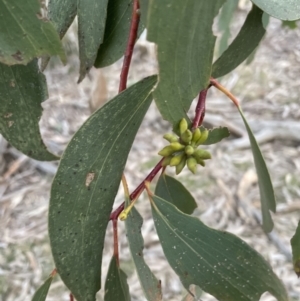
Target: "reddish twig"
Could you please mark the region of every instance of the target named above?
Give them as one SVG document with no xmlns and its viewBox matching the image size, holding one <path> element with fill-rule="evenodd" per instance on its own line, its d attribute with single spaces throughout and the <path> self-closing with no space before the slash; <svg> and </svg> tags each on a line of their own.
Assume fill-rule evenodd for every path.
<svg viewBox="0 0 300 301">
<path fill-rule="evenodd" d="M 114 256 L 116 259 L 117 266 L 119 266 L 119 258 L 118 241 L 118 231 L 117 222 L 118 222 L 117 218 L 116 218 L 112 220 L 113 224 L 113 229 L 114 245 Z"/>
<path fill-rule="evenodd" d="M 139 8 L 139 0 L 133 0 L 133 9 L 131 21 L 130 30 L 129 36 L 126 49 L 121 73 L 120 78 L 119 93 L 126 89 L 129 69 L 132 57 L 133 50 L 135 42 L 137 38 L 138 29 L 140 17 Z"/>
<path fill-rule="evenodd" d="M 208 88 L 201 91 L 198 98 L 198 101 L 195 112 L 195 119 L 194 117 L 192 128 L 194 129 L 198 127 L 198 126 L 202 124 L 205 114 L 205 110 L 206 98 L 209 87 Z"/>
<path fill-rule="evenodd" d="M 237 108 L 240 108 L 239 102 L 235 96 L 223 86 L 215 79 L 213 78 L 210 79 L 210 84 L 215 87 L 227 96 L 227 97 L 231 99 L 234 104 Z"/>
<path fill-rule="evenodd" d="M 144 190 L 146 181 L 147 182 L 151 182 L 161 169 L 162 167 L 161 163 L 162 165 L 163 157 L 147 176 L 133 192 L 131 193 L 130 198 L 132 200 L 133 200 Z M 123 202 L 116 210 L 111 213 L 110 218 L 110 219 L 114 221 L 116 219 L 117 219 L 120 214 L 124 209 L 125 203 Z"/>
<path fill-rule="evenodd" d="M 70 295 L 70 301 L 74 301 L 74 297 L 72 293 L 70 293 L 69 297 Z"/>
</svg>

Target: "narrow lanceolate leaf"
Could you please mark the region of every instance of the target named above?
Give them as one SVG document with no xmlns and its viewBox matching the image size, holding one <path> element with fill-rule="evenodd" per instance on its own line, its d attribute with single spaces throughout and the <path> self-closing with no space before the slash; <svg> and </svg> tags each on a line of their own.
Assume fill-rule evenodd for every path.
<svg viewBox="0 0 300 301">
<path fill-rule="evenodd" d="M 207 140 L 202 144 L 207 145 L 215 144 L 226 138 L 230 136 L 230 133 L 227 127 L 220 127 L 218 128 L 214 128 L 209 130 L 209 134 Z"/>
<path fill-rule="evenodd" d="M 127 282 L 127 277 L 125 273 L 118 267 L 116 258 L 113 256 L 111 260 L 106 280 L 105 286 L 105 290 L 104 301 L 112 301 L 116 300 L 121 301 L 129 301 L 131 300 L 130 296 L 129 289 Z"/>
<path fill-rule="evenodd" d="M 143 220 L 137 210 L 133 207 L 130 212 L 125 222 L 126 224 L 126 230 L 129 246 L 131 253 L 142 288 L 146 297 L 148 301 L 158 301 L 162 300 L 161 285 L 160 281 L 156 278 L 149 268 L 145 261 L 143 257 L 143 253 L 144 243 L 143 238 L 141 234 L 141 229 Z M 117 299 L 111 299 L 114 300 L 119 300 Z"/>
<path fill-rule="evenodd" d="M 100 44 L 103 42 L 104 36 L 107 13 L 108 0 L 78 0 L 78 6 L 77 10 L 78 18 L 78 33 L 79 47 L 80 69 L 79 82 L 84 78 L 86 74 L 94 64 Z"/>
<path fill-rule="evenodd" d="M 264 159 L 258 144 L 248 123 L 240 107 L 239 109 L 240 113 L 246 128 L 249 138 L 254 159 L 254 161 L 258 177 L 258 182 L 260 194 L 261 202 L 261 206 L 263 222 L 263 229 L 267 232 L 271 232 L 274 226 L 270 211 L 276 213 L 276 204 L 274 192 L 273 187 L 269 173 Z"/>
<path fill-rule="evenodd" d="M 254 5 L 252 9 L 249 13 L 240 31 L 237 36 L 224 53 L 217 60 L 213 65 L 212 70 L 212 77 L 217 78 L 225 75 L 233 70 L 243 62 L 255 49 L 259 43 L 262 39 L 265 33 L 265 29 L 263 25 L 262 19 L 263 11 Z"/>
<path fill-rule="evenodd" d="M 285 1 L 279 0 L 252 0 L 253 4 L 254 3 L 264 11 L 270 15 L 276 18 L 283 20 L 287 20 L 291 21 L 295 20 L 300 19 L 300 0 L 283 0 Z"/>
<path fill-rule="evenodd" d="M 48 17 L 52 22 L 58 33 L 61 39 L 62 39 L 65 34 L 72 23 L 76 15 L 77 11 L 77 0 L 49 0 L 48 9 Z"/>
<path fill-rule="evenodd" d="M 232 1 L 227 1 L 223 6 L 220 13 L 218 23 L 218 28 L 221 33 L 221 37 L 219 43 L 218 52 L 220 56 L 227 48 L 228 46 L 228 41 L 230 37 L 231 33 L 230 32 L 230 24 L 239 1 L 237 0 L 230 0 Z"/>
<path fill-rule="evenodd" d="M 94 65 L 98 68 L 105 67 L 114 63 L 124 55 L 129 35 L 130 29 L 131 18 L 133 9 L 133 0 L 109 0 L 108 2 L 107 15 L 104 38 L 102 43 L 98 51 L 96 60 Z M 139 25 L 138 37 L 144 29 L 144 26 L 141 21 Z"/>
<path fill-rule="evenodd" d="M 183 186 L 183 184 L 174 178 L 169 176 L 163 173 L 160 177 L 156 186 L 155 193 L 158 196 L 175 205 L 178 209 L 187 214 L 192 214 L 196 207 L 197 209 L 197 204 L 195 200 L 188 190 Z"/>
<path fill-rule="evenodd" d="M 32 301 L 45 301 L 47 297 L 48 292 L 52 282 L 53 278 L 53 276 L 50 276 L 38 289 L 35 293 L 32 299 Z"/>
<path fill-rule="evenodd" d="M 299 222 L 295 233 L 291 240 L 291 244 L 292 248 L 293 258 L 294 270 L 298 277 L 300 277 L 300 222 Z"/>
<path fill-rule="evenodd" d="M 154 94 L 155 101 L 164 119 L 170 121 L 175 128 L 182 118 L 187 118 L 186 112 L 188 111 L 193 100 L 199 92 L 208 86 L 211 73 L 211 65 L 213 57 L 213 52 L 216 39 L 212 32 L 212 27 L 214 19 L 225 0 L 206 1 L 208 0 L 199 0 L 195 1 L 191 0 L 180 1 L 168 0 L 154 0 L 149 2 L 147 24 L 148 34 L 147 36 L 148 40 L 156 43 L 158 48 L 157 51 L 159 67 L 159 82 Z"/>
<path fill-rule="evenodd" d="M 151 102 L 151 92 L 156 82 L 156 77 L 149 77 L 134 85 L 120 94 L 91 116 L 74 135 L 63 155 L 56 175 L 52 185 L 49 212 L 49 234 L 52 251 L 56 267 L 63 281 L 74 295 L 77 301 L 95 301 L 95 294 L 100 288 L 102 253 L 106 229 L 115 196 L 117 192 L 127 157 L 137 131 Z"/>
<path fill-rule="evenodd" d="M 0 62 L 10 65 L 19 64 L 25 65 L 30 61 L 36 57 L 40 57 L 44 55 L 59 55 L 62 60 L 65 61 L 65 55 L 61 43 L 53 25 L 48 20 L 44 20 L 41 15 L 39 1 L 35 0 L 25 0 L 21 1 L 17 0 L 0 0 L 0 42 L 1 46 L 0 53 Z"/>
<path fill-rule="evenodd" d="M 269 264 L 254 250 L 239 238 L 225 231 L 219 231 L 209 228 L 196 218 L 187 215 L 181 212 L 173 205 L 157 196 L 153 196 L 151 202 L 154 221 L 157 232 L 165 255 L 171 266 L 178 275 L 185 288 L 188 289 L 190 284 L 194 284 L 221 301 L 243 300 L 246 301 L 258 301 L 263 293 L 267 291 L 276 297 L 278 301 L 287 301 L 288 299 L 284 286 L 273 272 Z"/>
<path fill-rule="evenodd" d="M 37 160 L 46 161 L 57 160 L 58 158 L 47 150 L 42 140 L 39 128 L 39 123 L 42 113 L 42 108 L 41 103 L 48 98 L 47 88 L 45 76 L 39 71 L 36 59 L 25 66 L 21 65 L 8 66 L 0 63 L 0 133 L 16 148 L 28 156 Z"/>
</svg>

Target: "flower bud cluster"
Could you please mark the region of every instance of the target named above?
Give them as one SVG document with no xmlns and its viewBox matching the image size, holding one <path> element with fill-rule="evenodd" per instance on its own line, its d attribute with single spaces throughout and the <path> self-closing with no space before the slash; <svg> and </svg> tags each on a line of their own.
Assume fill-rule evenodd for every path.
<svg viewBox="0 0 300 301">
<path fill-rule="evenodd" d="M 193 132 L 189 129 L 187 121 L 183 118 L 179 124 L 179 131 L 180 135 L 179 137 L 173 134 L 166 134 L 163 136 L 170 144 L 162 149 L 158 154 L 164 157 L 162 164 L 164 166 L 168 166 L 168 165 L 176 167 L 176 174 L 179 174 L 183 169 L 186 164 L 191 172 L 196 173 L 197 165 L 205 166 L 205 161 L 203 160 L 211 159 L 211 154 L 207 151 L 203 149 L 198 149 L 198 146 L 202 144 L 207 140 L 209 132 L 206 128 L 201 132 L 200 128 L 196 128 Z"/>
</svg>

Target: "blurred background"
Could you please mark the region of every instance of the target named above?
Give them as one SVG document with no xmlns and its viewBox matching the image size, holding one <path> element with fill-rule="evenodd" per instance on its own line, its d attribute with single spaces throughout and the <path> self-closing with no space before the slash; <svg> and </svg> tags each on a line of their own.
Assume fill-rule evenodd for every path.
<svg viewBox="0 0 300 301">
<path fill-rule="evenodd" d="M 257 178 L 246 132 L 239 114 L 229 100 L 212 87 L 208 94 L 205 127 L 227 126 L 231 133 L 231 137 L 209 148 L 213 156 L 205 168 L 199 169 L 195 176 L 187 171 L 182 172 L 178 178 L 192 193 L 199 205 L 193 214 L 209 226 L 231 232 L 243 239 L 264 256 L 284 283 L 292 300 L 300 300 L 300 282 L 294 273 L 291 257 L 290 240 L 294 233 L 300 217 L 300 68 L 300 22 L 294 29 L 271 17 L 266 34 L 251 63 L 242 65 L 220 80 L 239 100 L 258 140 L 270 171 L 276 193 L 278 213 L 274 216 L 275 229 L 267 236 L 260 227 L 261 214 Z M 0 136 L 0 301 L 29 301 L 37 288 L 47 277 L 54 268 L 47 231 L 47 218 L 50 186 L 57 168 L 57 163 L 39 162 L 28 158 L 20 153 Z M 45 73 L 48 82 L 49 98 L 43 104 L 44 112 L 40 125 L 43 138 L 49 149 L 56 154 L 62 154 L 72 136 L 91 113 L 117 94 L 122 60 L 100 71 L 94 68 L 83 82 L 77 86 L 79 64 L 75 23 L 63 39 L 69 63 L 63 67 L 57 58 L 52 59 Z M 171 127 L 162 120 L 153 102 L 136 138 L 127 162 L 125 173 L 131 191 L 140 183 L 160 158 L 156 153 L 166 144 L 161 135 L 171 131 Z M 181 300 L 186 293 L 177 276 L 170 268 L 164 256 L 155 231 L 147 198 L 143 195 L 136 206 L 144 218 L 143 233 L 145 242 L 144 257 L 157 277 L 161 280 L 165 300 Z M 146 41 L 146 32 L 136 44 L 128 84 L 130 85 L 147 76 L 157 72 L 154 45 Z M 131 259 L 124 231 L 124 224 L 120 221 L 119 228 L 121 266 L 127 274 L 132 300 L 141 301 L 145 300 Z M 243 23 L 250 8 L 250 2 L 241 0 L 232 20 L 230 40 L 234 38 Z M 69 293 L 57 275 L 52 285 L 47 300 L 69 300 Z M 109 223 L 103 259 L 102 276 L 102 287 L 113 249 L 111 224 Z M 121 190 L 117 195 L 115 207 L 123 201 Z M 262 300 L 267 301 L 276 300 L 271 296 L 264 293 Z M 208 295 L 202 294 L 201 300 L 216 300 Z M 217 36 L 222 35 L 217 25 L 214 29 Z M 169 167 L 166 172 L 173 175 L 173 170 Z M 103 300 L 101 290 L 97 300 Z M 195 102 L 190 112 L 193 117 Z"/>
</svg>

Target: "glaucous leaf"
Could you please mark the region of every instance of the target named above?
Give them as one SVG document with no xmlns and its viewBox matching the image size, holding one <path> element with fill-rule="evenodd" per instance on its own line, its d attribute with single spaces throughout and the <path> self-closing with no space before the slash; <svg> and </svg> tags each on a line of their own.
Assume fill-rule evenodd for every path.
<svg viewBox="0 0 300 301">
<path fill-rule="evenodd" d="M 108 3 L 106 24 L 105 27 L 105 32 L 103 42 L 100 46 L 94 66 L 97 68 L 105 67 L 114 63 L 124 55 L 127 44 L 128 39 L 130 30 L 131 19 L 133 8 L 133 0 L 109 0 Z M 144 26 L 142 22 L 139 22 L 138 36 L 143 32 Z"/>
<path fill-rule="evenodd" d="M 264 11 L 270 15 L 278 19 L 291 21 L 295 20 L 300 19 L 300 0 L 250 0 L 254 3 Z"/>
<path fill-rule="evenodd" d="M 84 78 L 86 74 L 94 64 L 95 62 L 100 44 L 103 43 L 107 16 L 107 10 L 108 0 L 79 0 L 78 3 L 77 13 L 78 15 L 78 31 L 79 49 L 80 67 L 80 71 L 79 82 Z"/>
<path fill-rule="evenodd" d="M 144 240 L 141 234 L 141 229 L 143 220 L 137 210 L 133 207 L 129 213 L 127 218 L 125 222 L 126 226 L 126 232 L 130 250 L 136 269 L 139 279 L 141 285 L 144 292 L 145 296 L 148 301 L 158 301 L 162 300 L 161 283 L 150 270 L 143 257 Z M 111 299 L 114 300 L 119 300 L 117 299 Z"/>
<path fill-rule="evenodd" d="M 284 286 L 273 272 L 269 264 L 263 259 L 261 255 L 251 248 L 243 241 L 239 238 L 227 232 L 215 230 L 208 227 L 196 218 L 185 214 L 178 210 L 175 206 L 164 200 L 156 196 L 151 197 L 152 212 L 156 229 L 165 255 L 171 266 L 178 275 L 187 290 L 191 284 L 197 285 L 206 292 L 212 295 L 220 301 L 242 300 L 247 301 L 258 301 L 263 293 L 267 291 L 271 293 L 279 301 L 287 301 L 288 299 Z"/>
<path fill-rule="evenodd" d="M 45 77 L 39 70 L 36 59 L 27 65 L 19 65 L 9 66 L 0 63 L 0 99 L 1 103 L 0 110 L 0 133 L 16 148 L 23 153 L 32 158 L 37 160 L 46 161 L 56 160 L 59 158 L 48 151 L 42 140 L 39 128 L 39 123 L 42 113 L 42 108 L 41 104 L 48 96 L 46 81 Z"/>
<path fill-rule="evenodd" d="M 44 55 L 58 55 L 65 62 L 65 56 L 59 37 L 51 23 L 43 18 L 40 12 L 40 5 L 38 0 L 0 0 L 0 26 L 1 30 L 0 35 L 1 46 L 0 57 L 0 62 L 8 65 L 21 64 L 25 65 L 36 57 L 40 57 Z"/>
<path fill-rule="evenodd" d="M 197 204 L 195 200 L 188 190 L 183 186 L 183 184 L 174 178 L 164 173 L 160 177 L 156 185 L 155 194 L 160 197 L 169 202 L 175 205 L 178 209 L 187 214 L 192 214 L 196 207 L 197 209 Z"/>
<path fill-rule="evenodd" d="M 293 258 L 294 270 L 298 277 L 300 277 L 300 222 L 299 222 L 295 233 L 291 240 L 291 244 L 292 248 Z"/>
<path fill-rule="evenodd" d="M 192 102 L 199 92 L 208 86 L 211 74 L 211 67 L 216 37 L 213 35 L 212 28 L 214 19 L 225 0 L 217 0 L 213 1 L 201 0 L 196 1 L 188 0 L 184 1 L 164 0 L 154 0 L 149 2 L 148 10 L 147 29 L 147 36 L 148 40 L 156 43 L 159 67 L 159 82 L 157 87 L 153 94 L 157 105 L 163 118 L 169 121 L 176 128 L 179 121 L 183 118 L 188 119 L 186 113 L 189 109 Z"/>
<path fill-rule="evenodd" d="M 221 33 L 221 35 L 218 47 L 218 52 L 219 56 L 227 49 L 228 45 L 228 41 L 230 37 L 231 33 L 230 32 L 230 24 L 233 17 L 235 11 L 238 5 L 239 0 L 230 0 L 232 1 L 227 1 L 223 6 L 220 12 L 220 14 L 218 20 L 218 28 Z"/>
<path fill-rule="evenodd" d="M 263 222 L 263 228 L 265 232 L 271 232 L 274 226 L 272 218 L 270 212 L 270 210 L 275 213 L 276 211 L 276 202 L 273 187 L 269 173 L 264 159 L 258 144 L 248 123 L 240 107 L 239 106 L 239 111 L 245 125 L 249 138 L 254 159 L 254 161 L 258 177 L 258 182 L 261 200 L 261 206 Z"/>
<path fill-rule="evenodd" d="M 220 127 L 218 128 L 214 128 L 209 130 L 209 134 L 207 140 L 202 144 L 207 145 L 215 144 L 226 138 L 230 136 L 230 133 L 227 127 Z"/>
<path fill-rule="evenodd" d="M 104 301 L 129 301 L 131 300 L 130 296 L 129 289 L 127 282 L 127 276 L 123 271 L 123 270 L 118 267 L 116 258 L 113 256 L 110 263 L 109 269 L 107 275 L 105 286 L 105 290 Z"/>
<path fill-rule="evenodd" d="M 56 175 L 52 183 L 49 212 L 49 233 L 52 252 L 57 270 L 65 284 L 70 289 L 77 301 L 95 301 L 95 294 L 100 288 L 102 253 L 106 228 L 127 158 L 129 152 L 138 129 L 151 102 L 151 92 L 156 82 L 156 77 L 152 76 L 141 81 L 127 89 L 94 113 L 81 127 L 74 135 L 63 155 Z"/>
<path fill-rule="evenodd" d="M 265 33 L 265 29 L 262 21 L 263 11 L 254 5 L 249 13 L 240 31 L 237 36 L 233 41 L 228 48 L 214 63 L 212 67 L 212 77 L 217 78 L 225 75 L 233 70 L 243 62 L 255 50 L 259 43 L 262 39 Z"/>
<path fill-rule="evenodd" d="M 32 301 L 45 301 L 47 297 L 48 292 L 52 282 L 53 278 L 53 276 L 50 276 L 38 289 L 35 293 L 32 299 Z"/>
<path fill-rule="evenodd" d="M 62 39 L 65 34 L 72 23 L 76 15 L 77 11 L 77 0 L 49 0 L 48 9 L 48 17 L 54 25 L 61 39 Z"/>
</svg>

